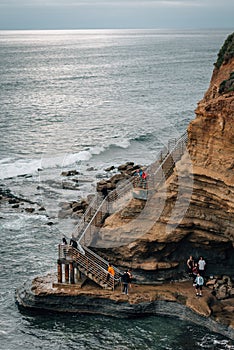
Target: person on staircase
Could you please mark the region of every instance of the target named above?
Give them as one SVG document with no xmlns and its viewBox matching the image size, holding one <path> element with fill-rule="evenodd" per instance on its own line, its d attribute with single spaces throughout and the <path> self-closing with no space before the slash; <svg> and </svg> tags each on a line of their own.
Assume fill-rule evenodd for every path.
<svg viewBox="0 0 234 350">
<path fill-rule="evenodd" d="M 114 278 L 115 272 L 115 271 L 111 263 L 109 263 L 108 267 L 108 271 Z"/>
<path fill-rule="evenodd" d="M 144 170 L 141 177 L 142 177 L 142 188 L 146 189 L 148 186 L 147 185 L 148 175 Z"/>
<path fill-rule="evenodd" d="M 63 237 L 62 241 L 62 245 L 67 245 L 67 241 L 65 237 Z"/>
<path fill-rule="evenodd" d="M 71 237 L 70 244 L 71 246 L 76 249 L 78 248 L 77 242 L 72 238 Z"/>
<path fill-rule="evenodd" d="M 112 275 L 114 279 L 115 273 L 115 271 L 111 263 L 109 263 L 108 266 L 107 283 L 109 281 L 110 277 L 110 275 Z"/>
<path fill-rule="evenodd" d="M 62 240 L 62 245 L 61 243 L 62 247 L 63 256 L 66 260 L 67 252 L 67 241 L 65 237 L 63 237 Z"/>
</svg>

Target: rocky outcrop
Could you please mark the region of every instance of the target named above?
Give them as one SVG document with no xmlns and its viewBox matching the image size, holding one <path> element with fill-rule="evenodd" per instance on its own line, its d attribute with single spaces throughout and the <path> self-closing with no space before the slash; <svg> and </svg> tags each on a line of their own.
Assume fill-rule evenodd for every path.
<svg viewBox="0 0 234 350">
<path fill-rule="evenodd" d="M 128 207 L 120 210 L 107 218 L 105 224 L 100 233 L 100 242 L 94 248 L 98 253 L 118 266 L 125 267 L 131 267 L 140 281 L 145 283 L 176 278 L 180 277 L 185 271 L 185 262 L 190 254 L 197 259 L 202 255 L 207 263 L 206 274 L 227 274 L 234 277 L 234 129 L 234 93 L 233 89 L 234 55 L 234 34 L 231 34 L 221 49 L 216 63 L 208 90 L 196 108 L 196 118 L 188 125 L 188 153 L 177 163 L 173 173 L 163 186 L 157 189 L 142 207 L 143 214 L 136 210 L 134 215 L 134 207 L 139 208 L 139 201 L 133 199 Z"/>
<path fill-rule="evenodd" d="M 16 300 L 20 307 L 38 312 L 61 312 L 70 313 L 97 314 L 121 318 L 142 317 L 155 315 L 160 316 L 169 316 L 197 324 L 228 337 L 234 339 L 232 312 L 233 310 L 228 303 L 224 306 L 213 298 L 208 289 L 205 289 L 202 298 L 196 297 L 191 282 L 181 282 L 156 286 L 142 286 L 133 284 L 128 296 L 121 293 L 121 286 L 117 287 L 115 291 L 104 290 L 93 284 L 88 284 L 81 288 L 77 285 L 60 285 L 52 282 L 57 277 L 49 274 L 48 276 L 35 278 L 33 282 L 29 281 L 16 291 Z"/>
<path fill-rule="evenodd" d="M 116 189 L 117 185 L 118 185 L 123 181 L 125 181 L 131 178 L 138 170 L 142 168 L 142 166 L 140 165 L 134 164 L 134 162 L 127 162 L 127 163 L 119 165 L 117 169 L 118 173 L 115 174 L 108 179 L 103 179 L 97 183 L 97 192 L 98 192 L 105 196 L 110 192 Z M 106 172 L 110 172 L 116 168 L 112 166 L 108 168 L 107 167 Z"/>
<path fill-rule="evenodd" d="M 0 205 L 5 206 L 14 210 L 21 212 L 34 213 L 38 214 L 46 212 L 45 211 L 45 209 L 41 204 L 23 197 L 18 196 L 12 193 L 9 189 L 5 188 L 5 186 L 1 185 L 0 186 Z"/>
<path fill-rule="evenodd" d="M 105 197 L 112 191 L 123 181 L 130 179 L 137 170 L 142 167 L 139 165 L 135 165 L 134 162 L 129 162 L 120 165 L 116 168 L 112 166 L 104 170 L 110 174 L 110 178 L 101 180 L 97 183 L 96 190 L 100 197 L 100 202 Z M 82 198 L 78 201 L 66 202 L 59 203 L 60 209 L 58 213 L 58 219 L 70 218 L 79 220 L 86 211 L 86 210 L 91 203 L 95 195 L 89 194 L 86 199 Z M 83 181 L 89 182 L 89 179 L 82 179 L 80 175 L 78 180 L 77 176 L 80 173 L 75 170 L 69 170 L 61 173 L 62 176 L 69 179 L 66 181 L 62 181 L 62 185 L 64 189 L 78 189 L 75 187 L 80 185 L 78 184 Z"/>
<path fill-rule="evenodd" d="M 213 278 L 209 280 L 205 285 L 211 289 L 212 289 L 212 294 L 215 295 L 218 300 L 222 300 L 232 298 L 234 298 L 234 286 L 229 276 L 224 276 L 221 278 Z M 234 310 L 234 304 L 233 306 L 233 312 Z"/>
</svg>

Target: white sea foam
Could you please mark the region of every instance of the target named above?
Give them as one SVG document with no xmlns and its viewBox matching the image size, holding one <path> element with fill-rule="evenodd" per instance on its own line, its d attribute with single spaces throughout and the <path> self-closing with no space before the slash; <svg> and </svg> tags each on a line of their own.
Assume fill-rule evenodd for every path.
<svg viewBox="0 0 234 350">
<path fill-rule="evenodd" d="M 113 146 L 117 146 L 121 148 L 126 149 L 130 146 L 130 140 L 122 138 L 120 139 L 119 139 L 114 143 L 113 143 L 109 146 L 115 145 Z"/>
<path fill-rule="evenodd" d="M 16 160 L 8 158 L 9 159 L 4 159 L 1 161 L 0 172 L 0 179 L 5 179 L 27 174 L 32 174 L 36 172 L 40 167 L 41 169 L 41 160 L 39 159 L 30 159 L 28 160 L 24 159 L 20 159 Z"/>
<path fill-rule="evenodd" d="M 61 168 L 68 167 L 77 164 L 81 162 L 86 162 L 90 160 L 93 155 L 98 155 L 114 147 L 119 147 L 125 149 L 129 147 L 130 143 L 129 139 L 118 139 L 115 143 L 111 142 L 105 146 L 98 146 L 90 147 L 90 149 L 85 149 L 80 151 L 76 153 L 54 154 L 44 154 L 41 158 L 35 159 L 24 159 L 4 158 L 0 160 L 0 179 L 10 178 L 22 175 L 37 174 L 39 169 L 45 170 L 43 169 Z"/>
</svg>

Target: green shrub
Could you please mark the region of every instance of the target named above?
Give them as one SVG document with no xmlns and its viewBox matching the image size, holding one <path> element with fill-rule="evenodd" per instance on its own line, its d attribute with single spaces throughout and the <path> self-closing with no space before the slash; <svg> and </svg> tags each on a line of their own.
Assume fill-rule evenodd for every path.
<svg viewBox="0 0 234 350">
<path fill-rule="evenodd" d="M 217 60 L 215 64 L 215 67 L 220 68 L 220 67 L 223 63 L 227 63 L 233 56 L 234 58 L 234 33 L 233 33 L 228 36 L 218 54 L 218 56 Z"/>
<path fill-rule="evenodd" d="M 234 72 L 231 72 L 230 75 L 229 79 L 225 80 L 222 81 L 219 87 L 219 93 L 221 94 L 229 92 L 234 91 Z"/>
</svg>

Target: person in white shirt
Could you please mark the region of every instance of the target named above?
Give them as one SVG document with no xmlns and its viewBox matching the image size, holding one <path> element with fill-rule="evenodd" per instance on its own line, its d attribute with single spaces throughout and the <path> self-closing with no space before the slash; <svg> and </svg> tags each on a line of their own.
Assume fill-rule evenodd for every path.
<svg viewBox="0 0 234 350">
<path fill-rule="evenodd" d="M 201 256 L 198 262 L 198 268 L 200 275 L 204 277 L 206 263 L 202 256 Z"/>
</svg>

